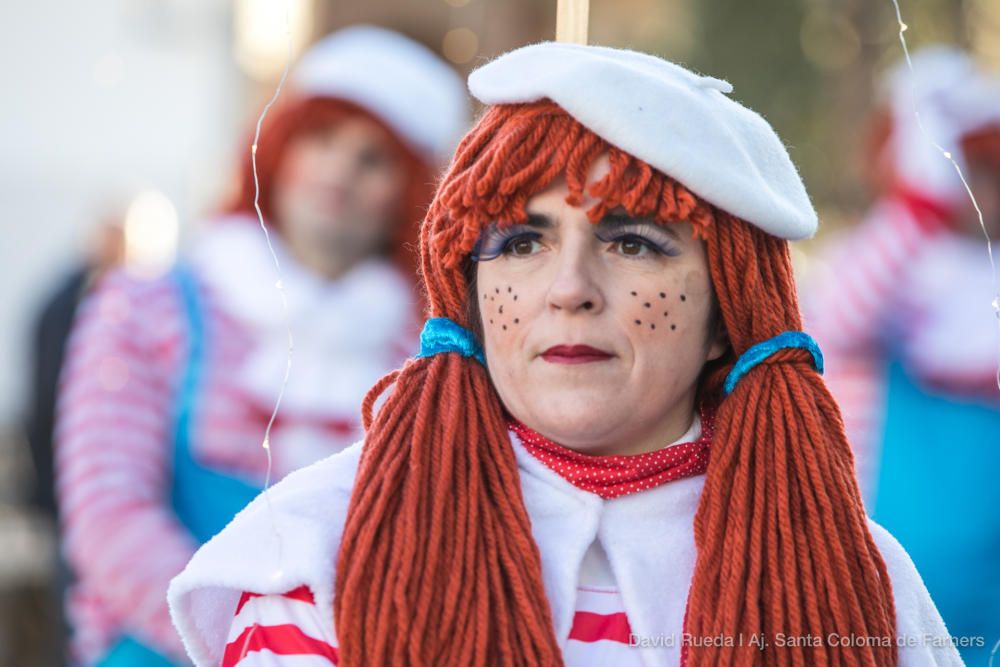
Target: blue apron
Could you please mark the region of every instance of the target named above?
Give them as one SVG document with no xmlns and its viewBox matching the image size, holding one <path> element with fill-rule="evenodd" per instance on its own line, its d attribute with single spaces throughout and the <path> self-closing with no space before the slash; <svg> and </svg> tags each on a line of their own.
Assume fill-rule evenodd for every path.
<svg viewBox="0 0 1000 667">
<path fill-rule="evenodd" d="M 990 651 L 1000 638 L 1000 452 L 1000 411 L 995 406 L 959 401 L 952 397 L 933 394 L 920 386 L 897 361 L 888 368 L 886 411 L 879 476 L 873 517 L 897 538 L 912 558 L 944 620 L 952 637 L 983 637 L 983 646 L 958 647 L 968 665 L 986 665 Z"/>
<path fill-rule="evenodd" d="M 226 526 L 232 518 L 260 492 L 260 488 L 236 477 L 203 466 L 193 456 L 191 438 L 197 415 L 199 392 L 208 354 L 210 337 L 206 331 L 196 283 L 189 269 L 180 265 L 172 274 L 186 314 L 188 330 L 189 352 L 177 396 L 171 501 L 176 516 L 200 544 L 204 543 Z M 174 663 L 133 637 L 125 636 L 96 664 L 100 667 L 177 667 Z"/>
</svg>

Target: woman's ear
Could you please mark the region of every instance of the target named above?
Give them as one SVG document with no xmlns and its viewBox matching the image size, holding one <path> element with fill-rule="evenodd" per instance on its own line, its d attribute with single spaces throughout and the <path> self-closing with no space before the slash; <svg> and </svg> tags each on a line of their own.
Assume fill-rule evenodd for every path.
<svg viewBox="0 0 1000 667">
<path fill-rule="evenodd" d="M 729 340 L 724 328 L 720 326 L 718 331 L 710 340 L 710 345 L 706 361 L 713 361 L 720 358 L 729 348 L 730 345 Z"/>
<path fill-rule="evenodd" d="M 706 361 L 714 361 L 720 358 L 730 348 L 730 342 L 721 311 L 716 301 L 713 305 L 713 310 L 708 329 L 708 349 Z"/>
</svg>

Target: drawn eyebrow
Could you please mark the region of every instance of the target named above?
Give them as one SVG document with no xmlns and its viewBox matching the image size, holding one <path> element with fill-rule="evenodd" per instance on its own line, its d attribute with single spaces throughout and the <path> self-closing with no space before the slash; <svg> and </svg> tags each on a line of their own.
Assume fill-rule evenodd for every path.
<svg viewBox="0 0 1000 667">
<path fill-rule="evenodd" d="M 549 216 L 538 213 L 528 213 L 528 219 L 525 225 L 533 228 L 542 229 L 550 229 L 556 226 L 553 221 Z"/>
<path fill-rule="evenodd" d="M 613 232 L 619 228 L 646 224 L 654 225 L 656 229 L 662 231 L 676 241 L 680 241 L 680 236 L 671 224 L 661 224 L 648 217 L 633 217 L 623 213 L 608 213 L 598 222 L 596 226 L 600 232 L 605 233 Z M 527 221 L 521 225 L 535 229 L 552 229 L 557 226 L 550 216 L 540 213 L 529 213 Z"/>
<path fill-rule="evenodd" d="M 670 225 L 657 223 L 650 218 L 642 217 L 632 217 L 625 214 L 610 213 L 604 216 L 597 226 L 603 231 L 613 231 L 618 228 L 645 224 L 650 225 L 654 225 L 658 231 L 662 231 L 676 241 L 680 241 L 679 233 Z"/>
</svg>

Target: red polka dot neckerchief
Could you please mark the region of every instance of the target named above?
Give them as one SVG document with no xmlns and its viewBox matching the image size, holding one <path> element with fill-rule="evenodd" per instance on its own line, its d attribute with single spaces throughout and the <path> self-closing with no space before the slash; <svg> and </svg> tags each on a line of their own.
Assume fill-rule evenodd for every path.
<svg viewBox="0 0 1000 667">
<path fill-rule="evenodd" d="M 553 442 L 513 418 L 508 418 L 508 428 L 515 433 L 528 451 L 538 460 L 577 487 L 606 499 L 611 499 L 645 490 L 672 481 L 704 473 L 707 469 L 711 442 L 714 431 L 714 410 L 704 407 L 699 411 L 701 420 L 701 434 L 697 440 L 676 444 L 651 452 L 633 455 L 594 456 L 583 454 Z"/>
</svg>

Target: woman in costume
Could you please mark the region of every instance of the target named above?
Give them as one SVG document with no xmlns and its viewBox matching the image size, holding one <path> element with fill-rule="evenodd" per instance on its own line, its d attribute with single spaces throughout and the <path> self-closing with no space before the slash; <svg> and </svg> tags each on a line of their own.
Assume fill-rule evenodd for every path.
<svg viewBox="0 0 1000 667">
<path fill-rule="evenodd" d="M 894 534 L 911 554 L 952 633 L 971 639 L 961 651 L 968 664 L 984 664 L 1000 638 L 1000 568 L 996 567 L 1000 538 L 1000 487 L 994 481 L 1000 461 L 1000 408 L 998 326 L 991 304 L 997 287 L 979 218 L 953 165 L 928 141 L 930 137 L 957 160 L 976 199 L 993 242 L 1000 238 L 1000 77 L 984 72 L 965 52 L 934 46 L 913 54 L 913 72 L 903 63 L 887 76 L 884 106 L 877 112 L 868 153 L 877 199 L 863 221 L 834 240 L 819 257 L 803 301 L 808 324 L 827 356 L 828 385 L 841 406 L 848 434 L 858 462 L 859 481 L 872 516 Z M 914 112 L 919 112 L 926 131 L 921 130 Z"/>
<path fill-rule="evenodd" d="M 78 317 L 61 399 L 58 469 L 66 553 L 77 580 L 69 601 L 77 661 L 88 666 L 186 664 L 182 645 L 171 624 L 165 598 L 167 586 L 201 544 L 224 527 L 262 488 L 269 471 L 273 480 L 346 447 L 360 436 L 359 410 L 368 387 L 417 349 L 416 254 L 410 246 L 431 195 L 435 173 L 464 131 L 468 102 L 459 77 L 431 51 L 399 34 L 372 27 L 354 27 L 323 39 L 304 55 L 291 76 L 293 91 L 267 118 L 256 152 L 261 208 L 271 239 L 262 232 L 254 208 L 255 182 L 249 156 L 244 157 L 239 191 L 224 215 L 211 221 L 184 261 L 163 279 L 139 280 L 120 272 L 105 279 Z M 261 447 L 288 363 L 289 326 L 294 340 L 293 364 L 269 438 L 274 467 Z M 280 261 L 280 276 L 275 271 L 268 240 Z M 288 312 L 274 283 L 281 278 Z"/>
<path fill-rule="evenodd" d="M 839 412 L 819 376 L 820 352 L 801 329 L 786 240 L 812 235 L 817 218 L 786 150 L 764 119 L 728 98 L 729 84 L 633 51 L 548 43 L 517 49 L 472 73 L 469 89 L 489 108 L 460 145 L 420 231 L 421 268 L 430 308 L 419 355 L 375 385 L 364 402 L 365 440 L 283 481 L 201 549 L 170 589 L 171 613 L 197 665 L 677 665 L 772 664 L 959 665 L 947 633 L 909 558 L 890 535 L 865 517 Z M 377 412 L 373 404 L 392 385 L 392 392 Z"/>
</svg>

